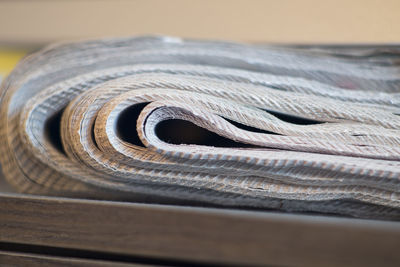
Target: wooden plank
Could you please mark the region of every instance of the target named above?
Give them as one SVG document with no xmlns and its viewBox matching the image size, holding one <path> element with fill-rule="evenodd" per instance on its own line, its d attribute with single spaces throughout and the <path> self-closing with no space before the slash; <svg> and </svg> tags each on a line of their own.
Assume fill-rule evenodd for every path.
<svg viewBox="0 0 400 267">
<path fill-rule="evenodd" d="M 4 193 L 0 195 L 0 242 L 9 242 L 108 252 L 157 258 L 205 263 L 250 264 L 335 266 L 344 264 L 358 266 L 398 266 L 400 259 L 400 223 L 369 220 L 362 220 L 332 217 L 221 209 L 142 204 L 20 195 Z"/>
<path fill-rule="evenodd" d="M 66 267 L 72 267 L 76 266 L 89 267 L 120 267 L 135 266 L 139 267 L 150 266 L 148 265 L 126 263 L 110 262 L 100 260 L 94 260 L 74 258 L 57 257 L 51 256 L 30 254 L 26 253 L 19 253 L 3 251 L 0 251 L 0 266 L 14 266 L 47 267 L 55 266 Z"/>
</svg>

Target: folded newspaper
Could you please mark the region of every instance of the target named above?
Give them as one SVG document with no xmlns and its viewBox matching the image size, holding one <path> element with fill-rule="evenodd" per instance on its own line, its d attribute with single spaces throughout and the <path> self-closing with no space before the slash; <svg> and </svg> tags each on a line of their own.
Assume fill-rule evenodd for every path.
<svg viewBox="0 0 400 267">
<path fill-rule="evenodd" d="M 400 216 L 400 51 L 398 47 L 317 47 L 252 45 L 227 42 L 188 40 L 172 37 L 136 37 L 55 44 L 24 58 L 1 84 L 0 124 L 0 163 L 5 177 L 18 191 L 26 193 L 104 199 L 189 204 L 336 214 L 359 217 L 398 220 Z"/>
</svg>

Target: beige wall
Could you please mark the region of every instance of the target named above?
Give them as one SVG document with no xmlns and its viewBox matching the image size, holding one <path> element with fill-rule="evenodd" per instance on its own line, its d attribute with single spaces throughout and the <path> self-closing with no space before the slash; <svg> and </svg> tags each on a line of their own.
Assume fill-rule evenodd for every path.
<svg viewBox="0 0 400 267">
<path fill-rule="evenodd" d="M 248 0 L 203 0 L 197 1 L 185 0 L 102 1 L 96 0 L 74 1 L 12 1 L 0 1 L 0 42 L 46 42 L 54 40 L 155 33 L 201 38 L 213 38 L 251 41 L 308 43 L 309 42 L 340 42 L 400 42 L 400 0 L 375 0 L 338 0 L 334 1 L 312 0 L 289 1 L 285 0 L 266 1 Z"/>
</svg>

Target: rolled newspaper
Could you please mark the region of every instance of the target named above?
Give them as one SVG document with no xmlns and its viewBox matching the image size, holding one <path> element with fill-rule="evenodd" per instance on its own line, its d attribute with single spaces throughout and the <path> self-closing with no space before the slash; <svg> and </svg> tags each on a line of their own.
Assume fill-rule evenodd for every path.
<svg viewBox="0 0 400 267">
<path fill-rule="evenodd" d="M 398 49 L 368 47 L 349 49 L 262 46 L 212 41 L 184 40 L 172 37 L 136 37 L 132 38 L 108 39 L 52 45 L 23 59 L 2 83 L 0 113 L 0 163 L 7 181 L 21 192 L 39 194 L 108 199 L 151 201 L 161 203 L 193 203 L 246 208 L 276 209 L 285 211 L 331 213 L 353 216 L 396 220 L 400 218 L 400 72 Z"/>
</svg>

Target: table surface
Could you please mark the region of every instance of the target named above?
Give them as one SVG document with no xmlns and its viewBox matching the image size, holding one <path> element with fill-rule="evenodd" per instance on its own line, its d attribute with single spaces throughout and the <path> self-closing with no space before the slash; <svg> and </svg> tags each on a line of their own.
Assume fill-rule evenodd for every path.
<svg viewBox="0 0 400 267">
<path fill-rule="evenodd" d="M 217 208 L 178 206 L 64 198 L 26 195 L 4 192 L 0 194 L 0 263 L 9 262 L 44 260 L 48 263 L 71 259 L 75 263 L 86 261 L 102 265 L 110 261 L 123 264 L 130 263 L 158 265 L 184 265 L 188 264 L 209 265 L 263 265 L 267 264 L 293 266 L 301 265 L 322 266 L 352 265 L 357 266 L 397 266 L 400 261 L 400 223 L 374 220 L 365 220 L 316 215 L 291 214 L 267 211 L 251 211 Z"/>
</svg>

